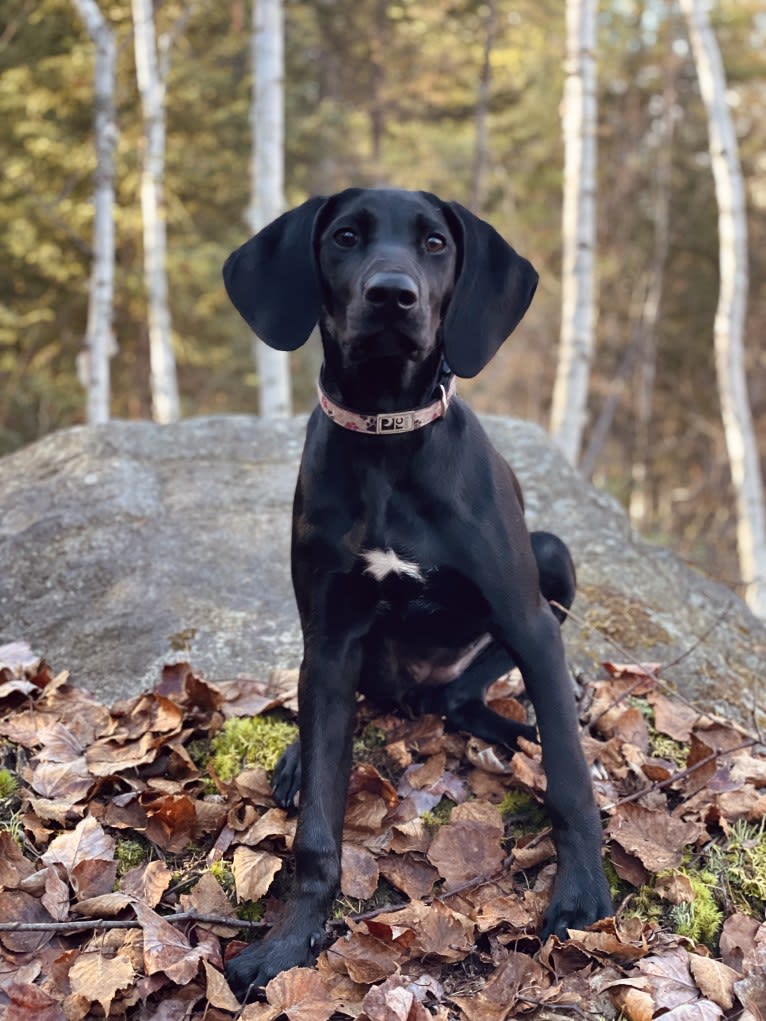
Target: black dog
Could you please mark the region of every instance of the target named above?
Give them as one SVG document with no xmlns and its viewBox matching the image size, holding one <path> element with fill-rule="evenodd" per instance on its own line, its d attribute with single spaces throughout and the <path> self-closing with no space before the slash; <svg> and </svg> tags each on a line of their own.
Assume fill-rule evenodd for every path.
<svg viewBox="0 0 766 1021">
<path fill-rule="evenodd" d="M 248 948 L 228 965 L 229 982 L 240 997 L 284 969 L 310 962 L 339 881 L 341 837 L 350 765 L 356 691 L 444 715 L 449 724 L 511 748 L 519 735 L 534 737 L 535 729 L 499 717 L 482 700 L 488 684 L 517 663 L 535 709 L 547 780 L 547 801 L 557 850 L 558 872 L 542 935 L 587 925 L 613 910 L 601 862 L 601 829 L 586 763 L 579 742 L 576 709 L 559 629 L 563 611 L 551 609 L 548 599 L 569 607 L 575 592 L 574 568 L 566 546 L 550 533 L 527 533 L 518 480 L 490 443 L 473 412 L 454 393 L 454 376 L 472 377 L 482 369 L 525 314 L 537 285 L 537 273 L 487 224 L 459 205 L 423 192 L 350 189 L 329 198 L 315 198 L 283 215 L 231 255 L 224 268 L 225 287 L 239 312 L 263 342 L 283 351 L 300 347 L 319 319 L 324 355 L 319 404 L 310 418 L 294 502 L 292 545 L 292 576 L 305 640 L 299 687 L 300 742 L 287 751 L 275 772 L 275 798 L 288 806 L 300 786 L 294 887 L 281 919 L 266 938 Z"/>
</svg>

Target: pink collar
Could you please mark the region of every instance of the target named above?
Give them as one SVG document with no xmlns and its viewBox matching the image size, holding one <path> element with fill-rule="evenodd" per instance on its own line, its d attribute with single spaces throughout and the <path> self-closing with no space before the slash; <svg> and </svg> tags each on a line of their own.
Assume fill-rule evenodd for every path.
<svg viewBox="0 0 766 1021">
<path fill-rule="evenodd" d="M 367 415 L 354 412 L 332 401 L 324 391 L 319 381 L 317 385 L 319 404 L 325 414 L 338 425 L 348 430 L 373 435 L 385 435 L 406 433 L 419 429 L 445 416 L 450 402 L 456 391 L 456 378 L 452 375 L 447 386 L 439 385 L 440 397 L 426 406 L 408 411 Z"/>
</svg>

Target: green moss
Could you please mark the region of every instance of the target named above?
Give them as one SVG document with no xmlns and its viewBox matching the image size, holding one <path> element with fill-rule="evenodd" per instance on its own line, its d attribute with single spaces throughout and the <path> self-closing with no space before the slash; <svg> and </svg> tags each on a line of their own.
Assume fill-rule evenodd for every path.
<svg viewBox="0 0 766 1021">
<path fill-rule="evenodd" d="M 687 746 L 666 735 L 661 733 L 650 727 L 649 734 L 649 746 L 650 754 L 656 757 L 668 760 L 680 767 L 686 766 L 689 750 Z"/>
<path fill-rule="evenodd" d="M 0 800 L 11 797 L 18 787 L 18 781 L 16 777 L 10 770 L 4 768 L 0 770 Z"/>
<path fill-rule="evenodd" d="M 118 865 L 117 874 L 119 878 L 132 869 L 142 864 L 147 860 L 148 854 L 146 846 L 138 840 L 126 839 L 118 839 L 115 848 L 115 855 Z"/>
<path fill-rule="evenodd" d="M 258 922 L 262 920 L 265 913 L 265 903 L 261 900 L 240 903 L 236 909 L 236 914 L 238 918 L 244 921 L 249 921 Z"/>
<path fill-rule="evenodd" d="M 354 741 L 353 746 L 353 751 L 354 759 L 364 759 L 367 753 L 377 751 L 384 747 L 388 739 L 386 733 L 379 727 L 372 723 L 368 723 L 362 732 L 361 736 Z"/>
<path fill-rule="evenodd" d="M 690 881 L 694 895 L 694 901 L 672 906 L 669 915 L 670 923 L 678 934 L 687 937 L 695 942 L 702 943 L 712 948 L 716 942 L 724 919 L 724 915 L 718 904 L 715 894 L 717 886 L 717 878 L 713 873 L 706 871 L 695 872 L 688 870 L 679 870 L 678 874 L 685 875 Z"/>
<path fill-rule="evenodd" d="M 766 909 L 766 818 L 757 823 L 749 823 L 743 820 L 734 823 L 727 839 L 709 849 L 708 866 L 718 877 L 735 908 L 757 918 L 762 918 Z"/>
<path fill-rule="evenodd" d="M 547 816 L 541 805 L 527 792 L 516 790 L 507 791 L 498 807 L 503 819 L 510 827 L 511 833 L 516 836 L 538 831 L 547 824 Z"/>
<path fill-rule="evenodd" d="M 434 832 L 449 821 L 452 811 L 455 806 L 454 802 L 444 795 L 439 802 L 432 810 L 428 810 L 421 813 L 421 818 L 430 832 Z"/>
<path fill-rule="evenodd" d="M 270 716 L 229 718 L 221 730 L 212 740 L 210 746 L 211 753 L 209 761 L 218 776 L 223 780 L 232 780 L 247 766 L 261 765 L 268 770 L 273 770 L 279 758 L 286 748 L 297 738 L 298 730 L 296 725 Z"/>
<path fill-rule="evenodd" d="M 210 866 L 209 870 L 226 894 L 234 893 L 235 883 L 234 877 L 230 863 L 221 859 Z"/>
</svg>

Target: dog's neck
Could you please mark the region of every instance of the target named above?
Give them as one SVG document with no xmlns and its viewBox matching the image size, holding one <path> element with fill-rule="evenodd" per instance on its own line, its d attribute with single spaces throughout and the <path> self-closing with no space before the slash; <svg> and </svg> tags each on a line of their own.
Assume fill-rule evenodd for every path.
<svg viewBox="0 0 766 1021">
<path fill-rule="evenodd" d="M 354 412 L 369 415 L 402 412 L 420 408 L 439 398 L 442 385 L 447 391 L 452 377 L 440 350 L 435 349 L 422 361 L 411 361 L 398 358 L 386 358 L 352 361 L 343 358 L 334 344 L 324 344 L 325 357 L 321 377 L 321 388 L 332 401 Z"/>
</svg>

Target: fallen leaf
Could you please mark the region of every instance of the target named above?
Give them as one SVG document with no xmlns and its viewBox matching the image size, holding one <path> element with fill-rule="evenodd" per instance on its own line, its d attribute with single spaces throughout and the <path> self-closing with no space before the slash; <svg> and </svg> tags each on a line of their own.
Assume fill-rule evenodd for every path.
<svg viewBox="0 0 766 1021">
<path fill-rule="evenodd" d="M 169 794 L 158 797 L 150 793 L 141 797 L 140 801 L 146 812 L 146 837 L 164 850 L 173 853 L 179 852 L 189 843 L 196 824 L 196 814 L 194 804 L 187 795 Z"/>
<path fill-rule="evenodd" d="M 373 896 L 378 885 L 380 872 L 375 857 L 366 849 L 353 844 L 344 843 L 342 847 L 340 888 L 344 896 L 363 900 L 367 900 Z"/>
<path fill-rule="evenodd" d="M 395 887 L 403 892 L 409 899 L 422 899 L 430 894 L 434 884 L 439 878 L 439 871 L 429 863 L 409 852 L 402 854 L 389 854 L 378 862 L 380 873 Z"/>
<path fill-rule="evenodd" d="M 630 854 L 635 855 L 649 872 L 657 872 L 676 867 L 681 864 L 684 848 L 695 841 L 701 829 L 697 823 L 683 821 L 660 811 L 653 811 L 635 803 L 628 803 L 618 807 L 607 828 L 608 834 Z"/>
<path fill-rule="evenodd" d="M 245 847 L 237 847 L 233 855 L 232 867 L 238 901 L 256 901 L 266 894 L 276 874 L 282 868 L 282 859 L 265 851 L 255 851 Z"/>
<path fill-rule="evenodd" d="M 383 982 L 369 989 L 362 1003 L 363 1012 L 370 1021 L 430 1021 L 431 1016 L 418 1001 L 409 983 L 401 975 L 392 975 Z"/>
<path fill-rule="evenodd" d="M 53 922 L 53 920 L 38 899 L 21 890 L 0 891 L 0 920 L 9 923 L 16 922 L 24 924 L 30 923 L 36 924 Z M 52 932 L 28 931 L 21 930 L 15 931 L 0 932 L 0 942 L 7 950 L 18 953 L 32 953 L 38 950 L 52 938 Z"/>
<path fill-rule="evenodd" d="M 235 929 L 238 922 L 234 908 L 215 877 L 210 871 L 206 871 L 188 894 L 180 894 L 180 901 L 183 911 L 194 911 L 201 915 L 235 919 Z M 232 926 L 215 925 L 214 923 L 199 923 L 212 932 L 222 936 L 232 936 Z"/>
<path fill-rule="evenodd" d="M 54 866 L 48 866 L 45 870 L 45 891 L 41 898 L 41 902 L 52 918 L 58 921 L 65 919 L 69 913 L 69 907 L 70 893 L 68 884 L 62 880 Z"/>
<path fill-rule="evenodd" d="M 161 972 L 179 985 L 185 985 L 193 979 L 198 970 L 199 962 L 203 955 L 203 948 L 199 947 L 192 948 L 181 932 L 144 904 L 137 902 L 135 908 L 137 919 L 143 930 L 144 938 L 144 969 L 147 976 Z"/>
<path fill-rule="evenodd" d="M 169 886 L 172 879 L 172 873 L 165 862 L 158 859 L 143 865 L 139 865 L 125 873 L 119 883 L 120 889 L 123 893 L 144 903 L 153 908 L 158 904 L 162 896 Z"/>
<path fill-rule="evenodd" d="M 726 1010 L 730 1009 L 734 1003 L 734 983 L 743 976 L 721 962 L 695 954 L 689 954 L 689 964 L 691 973 L 702 995 Z"/>
<path fill-rule="evenodd" d="M 99 823 L 91 815 L 87 815 L 73 830 L 62 834 L 53 839 L 41 858 L 45 865 L 60 863 L 69 871 L 81 862 L 97 859 L 112 861 L 114 857 L 114 839 L 107 835 Z"/>
<path fill-rule="evenodd" d="M 503 1021 L 510 1016 L 517 1017 L 518 1012 L 540 1004 L 545 998 L 545 991 L 551 984 L 550 979 L 539 964 L 526 955 L 511 950 L 508 957 L 489 978 L 483 987 L 471 995 L 452 995 L 451 1000 L 459 1006 L 467 1021 Z"/>
<path fill-rule="evenodd" d="M 480 802 L 469 802 L 453 810 L 451 821 L 438 829 L 427 852 L 427 859 L 434 865 L 450 887 L 458 886 L 470 880 L 483 876 L 489 877 L 498 871 L 504 859 L 504 853 L 501 843 L 503 828 L 499 813 L 493 806 Z"/>
<path fill-rule="evenodd" d="M 26 983 L 16 982 L 7 987 L 8 1004 L 4 1016 L 4 1021 L 67 1021 L 59 999 L 53 997 L 38 986 Z"/>
<path fill-rule="evenodd" d="M 206 996 L 208 1001 L 212 1006 L 235 1013 L 239 1011 L 240 1004 L 222 973 L 211 965 L 208 960 L 204 959 L 203 964 L 206 976 Z"/>
<path fill-rule="evenodd" d="M 325 981 L 313 968 L 295 967 L 279 974 L 268 983 L 265 990 L 268 1002 L 287 1016 L 290 1021 L 326 1021 L 335 1012 L 335 1005 L 329 995 Z"/>
<path fill-rule="evenodd" d="M 133 966 L 128 958 L 119 954 L 110 958 L 97 953 L 82 953 L 70 969 L 68 979 L 73 993 L 83 996 L 91 1003 L 98 1002 L 104 1011 L 104 1015 L 108 1018 L 112 1001 L 117 991 L 127 988 L 134 980 Z"/>
</svg>

